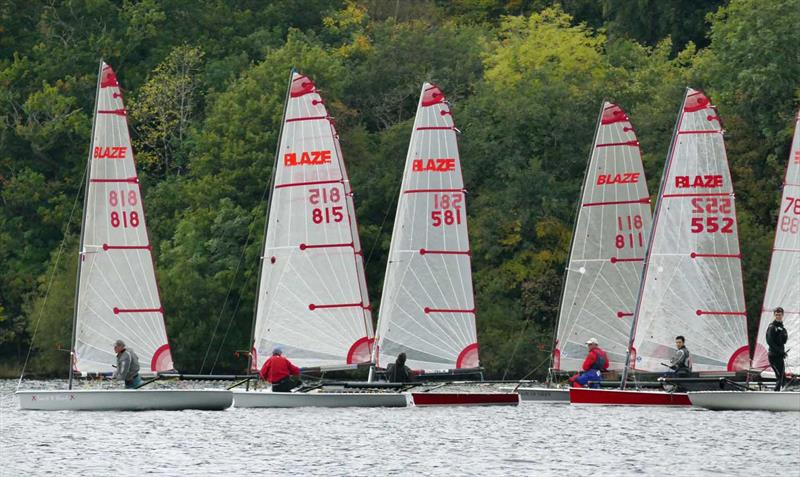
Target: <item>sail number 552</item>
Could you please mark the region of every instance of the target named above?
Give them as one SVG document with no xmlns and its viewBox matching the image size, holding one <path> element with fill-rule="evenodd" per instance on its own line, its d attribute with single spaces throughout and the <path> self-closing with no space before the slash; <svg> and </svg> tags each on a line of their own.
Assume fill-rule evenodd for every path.
<svg viewBox="0 0 800 477">
<path fill-rule="evenodd" d="M 726 215 L 732 214 L 732 198 L 704 197 L 696 197 L 691 200 L 693 214 L 703 214 L 700 216 L 693 216 L 691 220 L 691 233 L 695 234 L 704 233 L 718 233 L 729 234 L 734 232 L 735 218 Z"/>
<path fill-rule="evenodd" d="M 462 223 L 461 205 L 463 198 L 462 193 L 437 193 L 433 195 L 433 209 L 431 212 L 432 227 L 440 227 L 443 225 L 456 225 Z"/>
</svg>

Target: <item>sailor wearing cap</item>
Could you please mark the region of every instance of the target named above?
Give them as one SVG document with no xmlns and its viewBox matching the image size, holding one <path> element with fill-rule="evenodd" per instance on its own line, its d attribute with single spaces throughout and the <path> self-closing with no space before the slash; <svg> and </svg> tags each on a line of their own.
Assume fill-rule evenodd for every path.
<svg viewBox="0 0 800 477">
<path fill-rule="evenodd" d="M 599 346 L 597 338 L 591 338 L 585 342 L 589 350 L 587 356 L 582 366 L 582 373 L 577 374 L 569 378 L 571 385 L 578 388 L 584 387 L 599 388 L 602 377 L 602 372 L 607 371 L 609 365 L 609 361 L 607 355 Z"/>
</svg>

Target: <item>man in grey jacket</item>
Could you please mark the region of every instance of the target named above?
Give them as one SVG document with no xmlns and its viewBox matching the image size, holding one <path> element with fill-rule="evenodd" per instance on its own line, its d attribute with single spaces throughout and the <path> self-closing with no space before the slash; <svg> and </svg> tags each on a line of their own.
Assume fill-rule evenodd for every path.
<svg viewBox="0 0 800 477">
<path fill-rule="evenodd" d="M 677 349 L 668 366 L 672 369 L 675 377 L 690 377 L 692 370 L 692 365 L 689 351 L 685 346 L 685 338 L 682 336 L 677 336 L 675 340 L 676 347 Z"/>
<path fill-rule="evenodd" d="M 138 357 L 133 350 L 127 349 L 123 340 L 117 340 L 114 346 L 114 350 L 116 354 L 117 362 L 116 370 L 111 378 L 115 380 L 124 380 L 126 389 L 136 389 L 141 383 L 141 379 L 139 375 L 139 366 Z"/>
</svg>

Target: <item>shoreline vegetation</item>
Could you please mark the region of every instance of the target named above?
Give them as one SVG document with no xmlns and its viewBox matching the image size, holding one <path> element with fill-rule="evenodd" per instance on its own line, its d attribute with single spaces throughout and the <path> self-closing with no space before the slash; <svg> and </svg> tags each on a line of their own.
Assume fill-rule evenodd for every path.
<svg viewBox="0 0 800 477">
<path fill-rule="evenodd" d="M 601 100 L 614 101 L 626 110 L 639 138 L 649 190 L 656 194 L 683 90 L 689 85 L 706 92 L 721 115 L 735 189 L 751 345 L 757 329 L 795 114 L 800 103 L 800 51 L 796 43 L 800 0 L 714 0 L 706 2 L 551 0 L 428 1 L 336 0 L 215 1 L 61 2 L 11 0 L 0 7 L 0 329 L 0 376 L 17 378 L 29 346 L 34 346 L 25 376 L 63 376 L 67 371 L 84 179 L 98 64 L 101 58 L 113 66 L 123 87 L 168 332 L 176 368 L 194 373 L 238 373 L 244 368 L 267 204 L 261 199 L 269 182 L 289 71 L 293 67 L 314 78 L 335 118 L 356 201 L 371 304 L 378 311 L 397 196 L 420 84 L 436 82 L 446 93 L 462 135 L 458 139 L 468 203 L 481 364 L 488 379 L 519 379 L 538 367 L 537 378 L 546 372 L 580 188 Z"/>
</svg>

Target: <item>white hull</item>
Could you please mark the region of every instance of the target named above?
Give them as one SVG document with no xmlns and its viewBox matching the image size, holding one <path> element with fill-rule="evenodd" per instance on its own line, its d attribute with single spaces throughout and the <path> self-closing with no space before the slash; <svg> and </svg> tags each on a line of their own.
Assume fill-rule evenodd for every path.
<svg viewBox="0 0 800 477">
<path fill-rule="evenodd" d="M 58 411 L 63 410 L 86 411 L 128 411 L 151 410 L 184 410 L 188 409 L 207 410 L 222 410 L 232 406 L 232 392 L 225 390 L 42 390 L 40 391 L 20 391 L 16 392 L 22 410 L 45 410 Z"/>
<path fill-rule="evenodd" d="M 688 392 L 689 398 L 693 406 L 713 410 L 792 411 L 800 412 L 800 392 L 747 391 L 706 391 L 704 392 Z"/>
<path fill-rule="evenodd" d="M 519 394 L 522 401 L 526 401 L 548 403 L 558 403 L 569 404 L 569 389 L 564 389 L 541 387 L 521 387 L 517 388 L 513 387 L 501 387 L 500 390 L 510 392 L 515 391 Z"/>
<path fill-rule="evenodd" d="M 367 393 L 355 392 L 351 393 L 335 392 L 318 392 L 304 393 L 257 391 L 233 391 L 234 407 L 241 408 L 284 408 L 307 407 L 407 407 L 409 403 L 409 393 Z"/>
</svg>

